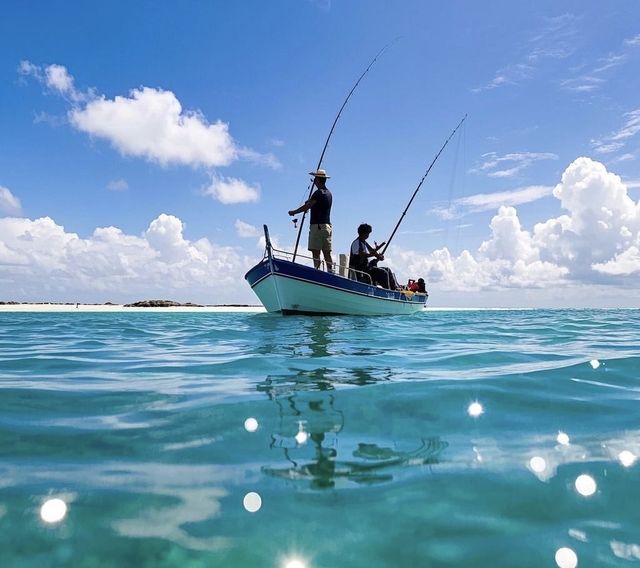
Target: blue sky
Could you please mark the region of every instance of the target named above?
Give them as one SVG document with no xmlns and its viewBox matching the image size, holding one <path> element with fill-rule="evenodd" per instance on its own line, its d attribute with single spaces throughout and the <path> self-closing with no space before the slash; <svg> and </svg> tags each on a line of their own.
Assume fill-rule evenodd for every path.
<svg viewBox="0 0 640 568">
<path fill-rule="evenodd" d="M 453 139 L 417 197 L 386 257 L 400 278 L 426 276 L 433 305 L 484 306 L 635 306 L 640 274 L 640 98 L 640 5 L 636 2 L 538 2 L 531 8 L 512 2 L 337 1 L 285 0 L 268 2 L 112 2 L 90 6 L 80 2 L 4 2 L 0 24 L 0 299 L 104 302 L 159 297 L 207 303 L 255 302 L 242 276 L 260 257 L 259 228 L 266 222 L 279 245 L 288 249 L 296 238 L 287 210 L 300 205 L 334 116 L 358 76 L 383 45 L 393 42 L 361 83 L 338 124 L 324 161 L 334 196 L 334 252 L 346 251 L 360 221 L 374 225 L 373 240 L 386 240 L 431 159 L 462 116 L 469 115 L 461 134 Z"/>
</svg>

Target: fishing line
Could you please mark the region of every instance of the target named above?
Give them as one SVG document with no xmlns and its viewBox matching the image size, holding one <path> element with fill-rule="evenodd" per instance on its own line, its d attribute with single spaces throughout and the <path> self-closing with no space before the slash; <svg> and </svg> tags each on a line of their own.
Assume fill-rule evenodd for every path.
<svg viewBox="0 0 640 568">
<path fill-rule="evenodd" d="M 467 118 L 467 115 L 465 115 L 448 137 L 428 167 L 426 171 L 413 193 L 405 209 L 399 219 L 384 247 L 381 252 L 383 254 L 389 246 L 401 223 L 422 185 L 440 156 L 452 138 Z"/>
<path fill-rule="evenodd" d="M 467 133 L 467 127 L 465 123 L 461 131 L 460 137 L 462 141 L 462 182 L 461 195 L 466 195 L 466 182 L 467 178 L 466 155 Z M 456 236 L 454 244 L 454 251 L 457 251 L 458 249 L 461 226 L 458 221 L 456 228 Z"/>
<path fill-rule="evenodd" d="M 455 149 L 453 159 L 453 164 L 451 173 L 448 193 L 447 198 L 447 211 L 451 212 L 451 216 L 446 219 L 444 241 L 445 247 L 448 243 L 450 226 L 452 220 L 455 220 L 455 211 L 452 211 L 452 204 L 456 183 L 456 178 L 458 170 L 458 162 L 462 138 L 466 126 L 463 126 L 456 140 Z"/>
<path fill-rule="evenodd" d="M 383 47 L 375 56 L 364 71 L 359 77 L 342 104 L 334 120 L 322 150 L 316 169 L 316 171 L 320 169 L 330 140 L 335 128 L 344 108 L 361 81 L 382 53 L 400 38 L 395 38 L 393 41 Z M 306 210 L 302 216 L 294 250 L 292 262 L 295 260 L 306 215 Z M 313 180 L 309 183 L 308 192 L 308 196 L 307 200 L 310 199 L 313 192 L 314 185 Z"/>
</svg>

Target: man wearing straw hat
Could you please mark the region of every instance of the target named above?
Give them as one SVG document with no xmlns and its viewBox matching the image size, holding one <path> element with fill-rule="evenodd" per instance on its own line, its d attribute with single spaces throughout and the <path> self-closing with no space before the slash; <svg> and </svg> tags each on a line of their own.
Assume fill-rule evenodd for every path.
<svg viewBox="0 0 640 568">
<path fill-rule="evenodd" d="M 320 268 L 321 260 L 319 255 L 322 250 L 329 273 L 333 271 L 333 264 L 331 255 L 332 247 L 332 229 L 330 217 L 332 202 L 332 194 L 326 186 L 326 181 L 329 177 L 324 169 L 319 170 L 308 173 L 314 177 L 313 182 L 317 189 L 313 193 L 308 201 L 298 208 L 287 212 L 291 216 L 310 210 L 310 219 L 308 248 L 312 253 L 315 269 Z"/>
</svg>

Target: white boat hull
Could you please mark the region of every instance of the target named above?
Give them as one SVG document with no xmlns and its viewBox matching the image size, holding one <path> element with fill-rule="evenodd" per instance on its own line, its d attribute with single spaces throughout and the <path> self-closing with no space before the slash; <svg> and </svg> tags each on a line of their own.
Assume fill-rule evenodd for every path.
<svg viewBox="0 0 640 568">
<path fill-rule="evenodd" d="M 250 271 L 246 277 L 258 297 L 268 312 L 278 312 L 286 315 L 295 314 L 401 315 L 405 315 L 423 311 L 428 295 L 404 291 L 394 291 L 351 280 L 346 278 L 280 259 L 265 259 Z"/>
</svg>

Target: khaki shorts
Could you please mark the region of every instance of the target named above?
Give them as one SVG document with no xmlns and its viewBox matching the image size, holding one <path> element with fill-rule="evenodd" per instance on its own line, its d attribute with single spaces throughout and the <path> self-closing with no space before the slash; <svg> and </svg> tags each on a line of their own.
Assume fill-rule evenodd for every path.
<svg viewBox="0 0 640 568">
<path fill-rule="evenodd" d="M 332 246 L 332 228 L 331 224 L 311 224 L 309 231 L 308 250 L 313 251 L 326 251 L 331 252 Z"/>
</svg>

